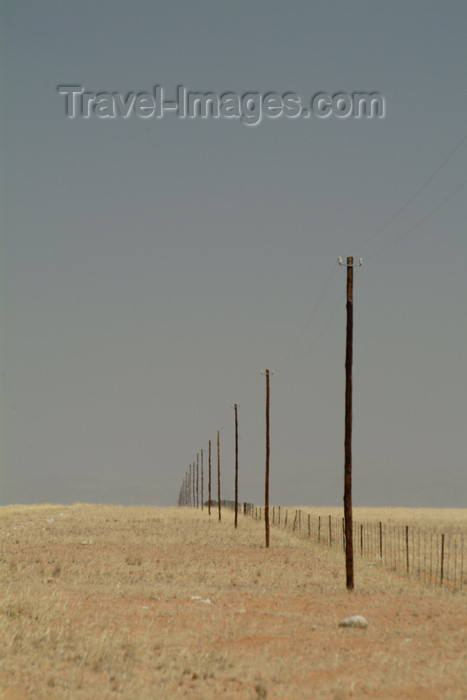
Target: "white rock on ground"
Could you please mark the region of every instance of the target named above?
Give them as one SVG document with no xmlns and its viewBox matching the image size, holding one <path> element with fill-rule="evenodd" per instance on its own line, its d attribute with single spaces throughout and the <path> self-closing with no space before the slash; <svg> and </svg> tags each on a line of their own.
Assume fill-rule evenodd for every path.
<svg viewBox="0 0 467 700">
<path fill-rule="evenodd" d="M 354 615 L 342 619 L 338 624 L 339 628 L 340 627 L 368 628 L 368 623 L 364 617 L 360 615 Z"/>
</svg>

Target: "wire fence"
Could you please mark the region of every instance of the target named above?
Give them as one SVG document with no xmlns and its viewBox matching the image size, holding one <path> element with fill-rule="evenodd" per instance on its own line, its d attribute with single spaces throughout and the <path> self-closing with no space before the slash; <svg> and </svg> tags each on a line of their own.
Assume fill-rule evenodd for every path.
<svg viewBox="0 0 467 700">
<path fill-rule="evenodd" d="M 450 530 L 443 532 L 433 529 L 425 529 L 414 526 L 389 523 L 381 521 L 361 522 L 353 521 L 353 547 L 354 555 L 383 566 L 391 571 L 404 574 L 419 581 L 424 584 L 444 587 L 453 590 L 462 590 L 465 586 L 464 562 L 466 558 L 466 539 L 464 531 Z M 290 531 L 295 535 L 309 539 L 321 545 L 345 551 L 345 541 L 344 518 L 333 516 L 317 516 L 298 509 L 289 509 L 278 506 L 269 507 L 269 516 L 271 526 Z M 242 506 L 244 514 L 260 521 L 264 519 L 264 508 L 246 503 Z"/>
</svg>

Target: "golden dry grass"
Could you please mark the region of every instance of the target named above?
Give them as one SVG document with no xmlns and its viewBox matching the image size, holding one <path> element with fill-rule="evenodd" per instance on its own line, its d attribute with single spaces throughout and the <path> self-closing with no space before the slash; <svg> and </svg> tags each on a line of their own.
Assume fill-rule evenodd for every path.
<svg viewBox="0 0 467 700">
<path fill-rule="evenodd" d="M 353 507 L 353 520 L 360 522 L 382 522 L 391 524 L 415 526 L 424 529 L 432 528 L 444 532 L 461 529 L 465 531 L 467 527 L 467 509 L 455 508 L 414 508 L 392 507 L 377 508 L 367 507 Z M 343 515 L 343 508 L 333 507 L 303 507 L 302 510 L 306 513 L 311 513 L 315 515 L 339 517 Z"/>
<path fill-rule="evenodd" d="M 395 571 L 403 572 L 428 585 L 442 586 L 453 589 L 466 588 L 467 542 L 467 511 L 460 509 L 355 508 L 353 512 L 353 544 L 354 554 Z M 281 528 L 290 530 L 295 534 L 338 549 L 344 549 L 345 543 L 343 509 L 334 508 L 287 508 L 273 507 L 270 516 L 272 523 Z M 250 512 L 256 520 L 264 518 L 264 508 L 254 507 Z"/>
<path fill-rule="evenodd" d="M 212 698 L 392 698 L 466 698 L 465 593 L 428 588 L 356 559 L 356 592 L 346 592 L 343 554 L 273 528 L 270 549 L 265 550 L 262 524 L 241 516 L 238 530 L 234 531 L 232 513 L 224 510 L 222 522 L 196 510 L 75 504 L 1 508 L 0 615 L 0 694 L 6 700 L 28 698 L 127 698 L 131 699 Z M 338 628 L 340 618 L 353 613 L 363 614 L 370 624 L 367 630 Z"/>
</svg>

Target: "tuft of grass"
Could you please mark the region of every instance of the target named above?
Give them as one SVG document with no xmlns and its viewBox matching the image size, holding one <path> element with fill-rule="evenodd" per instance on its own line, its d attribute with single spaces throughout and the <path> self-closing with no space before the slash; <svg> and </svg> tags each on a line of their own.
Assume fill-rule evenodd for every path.
<svg viewBox="0 0 467 700">
<path fill-rule="evenodd" d="M 135 555 L 131 554 L 126 556 L 125 562 L 130 566 L 141 566 L 142 564 L 142 557 L 138 555 Z"/>
</svg>

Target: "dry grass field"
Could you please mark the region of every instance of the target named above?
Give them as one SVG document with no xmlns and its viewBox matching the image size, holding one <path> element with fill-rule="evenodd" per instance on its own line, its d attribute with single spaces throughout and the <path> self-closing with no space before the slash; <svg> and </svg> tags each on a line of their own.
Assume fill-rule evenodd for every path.
<svg viewBox="0 0 467 700">
<path fill-rule="evenodd" d="M 449 532 L 460 529 L 465 531 L 467 527 L 467 509 L 453 508 L 446 509 L 434 508 L 418 508 L 386 507 L 382 508 L 360 507 L 353 507 L 353 520 L 361 522 L 382 522 L 390 524 L 415 526 L 426 529 L 434 528 L 439 531 Z M 330 507 L 303 507 L 303 511 L 326 517 L 330 514 L 334 517 L 342 516 L 344 508 Z"/>
<path fill-rule="evenodd" d="M 49 505 L 0 507 L 0 696 L 6 700 L 53 698 L 92 699 L 252 698 L 315 699 L 375 698 L 379 700 L 467 698 L 466 592 L 422 587 L 414 581 L 356 558 L 355 592 L 346 592 L 343 553 L 272 528 L 270 550 L 265 549 L 262 524 L 242 515 L 235 532 L 232 513 L 224 509 L 222 520 L 196 510 L 76 504 L 72 506 Z M 352 614 L 362 614 L 370 624 L 367 629 L 339 628 L 339 619 Z M 405 512 L 403 516 L 417 519 L 416 511 Z M 374 517 L 389 517 L 379 510 Z"/>
<path fill-rule="evenodd" d="M 353 508 L 353 547 L 355 555 L 396 572 L 402 572 L 426 585 L 443 587 L 458 590 L 467 589 L 467 511 L 463 509 L 451 509 L 363 508 Z M 297 536 L 305 537 L 318 543 L 343 550 L 345 546 L 345 532 L 342 508 L 281 508 L 272 506 L 271 521 L 277 527 L 291 531 Z M 264 519 L 264 508 L 252 507 L 247 511 L 256 520 Z"/>
</svg>

